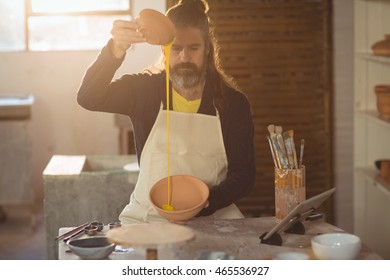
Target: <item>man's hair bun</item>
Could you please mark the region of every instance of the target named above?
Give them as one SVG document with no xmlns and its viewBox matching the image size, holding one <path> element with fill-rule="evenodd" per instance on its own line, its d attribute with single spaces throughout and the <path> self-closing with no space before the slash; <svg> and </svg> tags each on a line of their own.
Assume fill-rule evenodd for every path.
<svg viewBox="0 0 390 280">
<path fill-rule="evenodd" d="M 192 6 L 197 9 L 205 13 L 207 13 L 209 9 L 208 3 L 204 0 L 180 0 L 178 4 L 179 5 L 185 5 Z"/>
</svg>

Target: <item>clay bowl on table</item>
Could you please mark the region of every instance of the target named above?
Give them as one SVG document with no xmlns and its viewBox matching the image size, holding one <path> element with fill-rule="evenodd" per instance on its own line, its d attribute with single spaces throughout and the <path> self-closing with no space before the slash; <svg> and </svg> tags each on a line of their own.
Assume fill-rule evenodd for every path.
<svg viewBox="0 0 390 280">
<path fill-rule="evenodd" d="M 67 244 L 70 250 L 82 259 L 91 260 L 105 259 L 114 251 L 115 247 L 115 243 L 111 242 L 105 237 L 92 237 L 94 238 L 77 239 L 68 241 Z"/>
<path fill-rule="evenodd" d="M 311 244 L 313 252 L 316 257 L 321 260 L 350 260 L 355 259 L 360 251 L 361 247 L 361 241 L 359 237 L 355 235 L 347 233 L 328 233 L 322 234 L 316 236 L 311 239 Z"/>
<path fill-rule="evenodd" d="M 103 230 L 104 224 L 102 222 L 96 221 L 94 221 L 89 225 L 97 227 L 97 232 L 99 232 Z"/>
<path fill-rule="evenodd" d="M 98 231 L 98 227 L 93 225 L 89 225 L 85 227 L 84 230 L 85 234 L 90 235 L 88 236 L 92 236 L 96 235 L 97 231 Z"/>
<path fill-rule="evenodd" d="M 156 45 L 166 45 L 172 42 L 175 36 L 176 31 L 174 25 L 168 17 L 161 13 L 157 11 L 150 9 L 145 9 L 140 12 L 137 21 L 140 27 L 139 30 L 144 36 L 149 44 Z"/>
<path fill-rule="evenodd" d="M 207 202 L 209 194 L 209 188 L 205 183 L 196 177 L 184 175 L 177 175 L 175 176 L 171 176 L 171 204 L 174 208 L 174 211 L 165 210 L 161 207 L 165 204 L 167 204 L 168 194 L 168 178 L 165 178 L 157 182 L 151 189 L 149 195 L 151 202 L 159 214 L 163 217 L 169 220 L 179 222 L 184 222 L 196 216 L 205 206 Z"/>
<path fill-rule="evenodd" d="M 110 230 L 114 228 L 117 228 L 122 226 L 122 223 L 119 221 L 115 221 L 117 222 L 112 222 L 108 224 Z"/>
</svg>

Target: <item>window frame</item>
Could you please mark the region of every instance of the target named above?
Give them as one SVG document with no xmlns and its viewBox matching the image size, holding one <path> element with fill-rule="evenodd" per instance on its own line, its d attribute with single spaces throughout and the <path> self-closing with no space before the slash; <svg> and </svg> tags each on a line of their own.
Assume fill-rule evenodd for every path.
<svg viewBox="0 0 390 280">
<path fill-rule="evenodd" d="M 25 52 L 38 52 L 30 49 L 30 43 L 29 41 L 30 37 L 29 26 L 28 24 L 29 18 L 43 16 L 48 16 L 46 17 L 55 16 L 102 16 L 125 15 L 130 15 L 131 18 L 133 18 L 133 0 L 128 0 L 129 4 L 129 10 L 113 10 L 93 11 L 71 12 L 34 12 L 32 9 L 32 0 L 24 0 L 25 8 L 24 18 L 25 32 Z M 58 50 L 44 50 L 47 52 L 55 52 Z M 62 51 L 67 51 L 66 49 Z"/>
</svg>

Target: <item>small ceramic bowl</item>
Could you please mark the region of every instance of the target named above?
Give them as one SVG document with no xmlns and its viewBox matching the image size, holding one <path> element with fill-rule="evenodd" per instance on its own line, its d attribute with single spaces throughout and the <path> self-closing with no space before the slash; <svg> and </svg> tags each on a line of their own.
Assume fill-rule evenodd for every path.
<svg viewBox="0 0 390 280">
<path fill-rule="evenodd" d="M 121 227 L 122 225 L 122 223 L 120 222 L 112 222 L 108 224 L 109 228 L 109 229 L 118 228 L 116 227 Z"/>
<path fill-rule="evenodd" d="M 361 241 L 359 237 L 355 235 L 346 233 L 327 233 L 316 236 L 311 239 L 311 244 L 313 252 L 316 257 L 321 260 L 350 260 L 355 259 L 360 251 L 361 247 Z"/>
<path fill-rule="evenodd" d="M 385 120 L 390 121 L 390 85 L 376 85 L 375 88 L 375 92 L 377 100 L 377 107 L 380 117 L 381 118 Z"/>
<path fill-rule="evenodd" d="M 384 39 L 377 42 L 372 45 L 372 47 L 371 47 L 374 54 L 374 55 L 385 56 L 390 56 L 390 34 L 386 34 Z"/>
<path fill-rule="evenodd" d="M 97 227 L 92 225 L 89 225 L 85 227 L 84 230 L 85 234 L 89 235 L 90 236 L 96 235 L 96 234 L 98 230 L 98 228 Z"/>
<path fill-rule="evenodd" d="M 104 225 L 103 223 L 98 221 L 95 221 L 91 223 L 92 226 L 96 226 L 97 227 L 97 231 L 99 232 L 103 230 Z"/>
<path fill-rule="evenodd" d="M 381 161 L 383 160 L 376 160 L 374 163 L 377 169 L 380 170 L 381 166 Z"/>
<path fill-rule="evenodd" d="M 137 21 L 140 27 L 139 30 L 144 36 L 149 44 L 156 45 L 166 45 L 172 42 L 175 36 L 176 31 L 174 25 L 168 17 L 161 13 L 152 9 L 145 9 L 140 12 Z"/>
<path fill-rule="evenodd" d="M 68 241 L 67 244 L 70 250 L 82 259 L 94 260 L 101 259 L 105 259 L 114 251 L 115 247 L 115 243 L 111 242 L 105 237 L 92 237 L 94 238 L 77 239 Z"/>
<path fill-rule="evenodd" d="M 376 93 L 390 93 L 390 84 L 378 84 L 380 85 L 375 85 L 374 89 Z"/>
</svg>

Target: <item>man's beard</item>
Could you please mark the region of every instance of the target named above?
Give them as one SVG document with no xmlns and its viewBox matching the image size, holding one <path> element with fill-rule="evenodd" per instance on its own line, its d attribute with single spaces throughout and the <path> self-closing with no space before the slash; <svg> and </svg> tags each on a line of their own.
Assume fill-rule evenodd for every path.
<svg viewBox="0 0 390 280">
<path fill-rule="evenodd" d="M 188 62 L 187 63 L 183 63 L 175 65 L 174 67 L 170 68 L 170 80 L 171 78 L 173 84 L 180 88 L 188 89 L 192 88 L 198 84 L 203 76 L 204 76 L 205 71 L 203 66 L 200 70 L 195 64 Z"/>
</svg>

